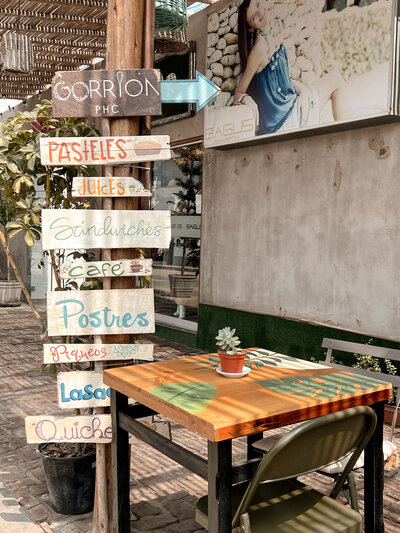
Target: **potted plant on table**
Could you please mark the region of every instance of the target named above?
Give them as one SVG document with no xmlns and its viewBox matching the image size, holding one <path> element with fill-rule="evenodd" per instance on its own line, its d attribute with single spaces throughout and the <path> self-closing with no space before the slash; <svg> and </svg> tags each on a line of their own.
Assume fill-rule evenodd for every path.
<svg viewBox="0 0 400 533">
<path fill-rule="evenodd" d="M 229 327 L 225 327 L 218 331 L 218 336 L 216 337 L 221 366 L 221 371 L 227 373 L 242 373 L 244 360 L 246 355 L 246 352 L 237 347 L 242 343 L 237 336 L 234 336 L 236 330 Z"/>
</svg>

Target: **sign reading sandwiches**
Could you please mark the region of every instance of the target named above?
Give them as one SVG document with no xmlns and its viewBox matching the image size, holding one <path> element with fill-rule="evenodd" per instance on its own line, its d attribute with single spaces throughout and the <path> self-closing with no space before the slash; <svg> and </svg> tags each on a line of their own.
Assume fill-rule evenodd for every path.
<svg viewBox="0 0 400 533">
<path fill-rule="evenodd" d="M 81 165 L 113 165 L 125 163 L 133 163 L 157 160 L 167 160 L 171 159 L 170 148 L 170 139 L 168 135 L 158 136 L 90 137 L 83 138 L 75 137 L 55 138 L 48 137 L 40 139 L 40 149 L 41 161 L 43 165 L 55 166 L 60 165 L 64 166 Z"/>
</svg>

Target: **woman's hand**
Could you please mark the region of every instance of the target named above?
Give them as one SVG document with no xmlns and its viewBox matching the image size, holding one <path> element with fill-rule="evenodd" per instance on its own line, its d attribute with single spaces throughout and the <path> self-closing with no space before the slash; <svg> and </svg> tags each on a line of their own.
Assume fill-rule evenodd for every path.
<svg viewBox="0 0 400 533">
<path fill-rule="evenodd" d="M 310 105 L 311 93 L 307 86 L 303 86 L 299 89 L 298 96 L 298 105 L 297 109 L 298 113 L 298 120 L 301 128 L 307 124 L 310 109 Z"/>
<path fill-rule="evenodd" d="M 247 94 L 244 94 L 244 96 L 237 98 L 236 94 L 234 100 L 234 105 L 237 105 L 240 98 L 240 105 L 245 105 L 251 109 L 252 111 L 255 122 L 255 125 L 258 126 L 259 124 L 259 115 L 258 106 L 252 97 Z"/>
</svg>

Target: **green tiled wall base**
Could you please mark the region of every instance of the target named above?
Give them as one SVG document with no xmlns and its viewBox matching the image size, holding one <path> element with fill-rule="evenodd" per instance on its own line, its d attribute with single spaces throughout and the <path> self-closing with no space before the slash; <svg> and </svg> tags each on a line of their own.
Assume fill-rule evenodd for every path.
<svg viewBox="0 0 400 533">
<path fill-rule="evenodd" d="M 325 326 L 315 325 L 306 322 L 291 320 L 279 317 L 245 312 L 219 307 L 200 304 L 199 309 L 199 319 L 197 341 L 197 347 L 209 351 L 216 351 L 214 338 L 222 327 L 229 326 L 236 329 L 236 333 L 242 341 L 242 347 L 248 347 L 257 346 L 289 355 L 307 359 L 313 357 L 319 360 L 324 358 L 325 349 L 321 348 L 322 339 L 326 337 L 361 343 L 366 343 L 372 337 L 365 335 L 353 333 Z M 373 345 L 400 349 L 400 343 L 378 339 L 373 339 Z M 351 357 L 343 355 L 343 360 L 351 365 Z"/>
<path fill-rule="evenodd" d="M 177 342 L 187 345 L 187 346 L 196 347 L 196 335 L 191 333 L 180 330 L 169 328 L 164 326 L 156 325 L 155 335 L 159 336 L 159 337 Z"/>
</svg>

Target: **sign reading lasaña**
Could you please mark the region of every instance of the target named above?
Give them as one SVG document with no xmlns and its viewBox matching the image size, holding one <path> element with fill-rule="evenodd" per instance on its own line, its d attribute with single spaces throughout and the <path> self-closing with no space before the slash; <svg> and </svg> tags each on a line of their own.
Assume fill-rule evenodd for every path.
<svg viewBox="0 0 400 533">
<path fill-rule="evenodd" d="M 116 360 L 125 361 L 134 359 L 137 360 L 146 360 L 151 361 L 154 359 L 153 354 L 154 345 L 150 344 L 62 344 L 44 344 L 43 349 L 43 361 L 45 364 L 60 363 L 69 363 L 90 362 Z"/>
<path fill-rule="evenodd" d="M 145 189 L 139 180 L 129 177 L 87 177 L 79 176 L 73 178 L 72 197 L 146 197 L 151 196 L 151 192 Z"/>
<path fill-rule="evenodd" d="M 155 333 L 154 308 L 154 296 L 153 289 L 131 289 L 122 291 L 115 289 L 113 290 L 76 291 L 57 291 L 47 292 L 47 302 L 48 332 L 49 336 L 85 335 L 98 334 Z"/>
<path fill-rule="evenodd" d="M 152 273 L 152 259 L 130 259 L 130 260 L 89 262 L 87 263 L 65 263 L 60 266 L 59 273 L 61 279 L 89 278 L 100 277 L 116 277 L 139 276 L 150 276 Z"/>
<path fill-rule="evenodd" d="M 108 165 L 125 164 L 158 160 L 171 160 L 170 147 L 170 138 L 166 135 L 160 136 L 88 137 L 41 137 L 40 142 L 40 148 L 41 164 L 50 166 L 91 165 Z"/>
<path fill-rule="evenodd" d="M 64 442 L 78 442 L 107 443 L 111 442 L 112 434 L 111 415 L 105 415 L 80 416 L 62 417 L 56 417 L 49 415 L 43 415 L 39 416 L 29 416 L 25 418 L 25 424 L 27 443 Z"/>
<path fill-rule="evenodd" d="M 171 220 L 169 211 L 92 210 L 76 209 L 43 209 L 42 214 L 42 225 L 43 229 L 42 242 L 43 250 L 60 249 L 130 248 L 168 248 L 171 240 Z"/>
<path fill-rule="evenodd" d="M 138 69 L 136 70 L 122 70 L 112 71 L 106 70 L 96 71 L 90 70 L 57 72 L 52 81 L 53 117 L 113 117 L 155 115 L 161 115 L 161 98 L 160 71 L 151 69 Z"/>
<path fill-rule="evenodd" d="M 57 375 L 57 387 L 58 405 L 61 409 L 80 408 L 94 407 L 101 406 L 105 407 L 110 405 L 110 388 L 103 383 L 103 373 L 90 371 L 74 371 L 72 372 L 59 372 Z"/>
</svg>

